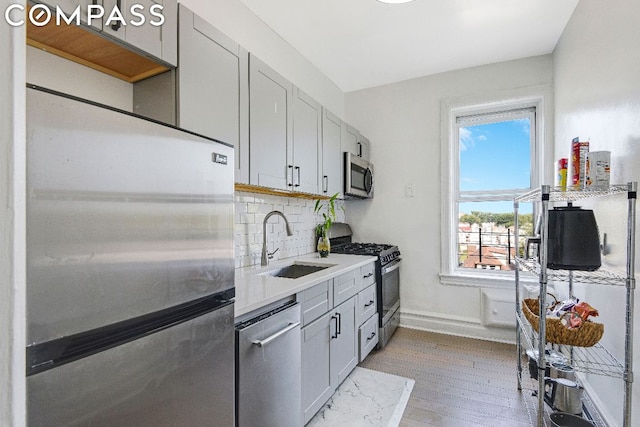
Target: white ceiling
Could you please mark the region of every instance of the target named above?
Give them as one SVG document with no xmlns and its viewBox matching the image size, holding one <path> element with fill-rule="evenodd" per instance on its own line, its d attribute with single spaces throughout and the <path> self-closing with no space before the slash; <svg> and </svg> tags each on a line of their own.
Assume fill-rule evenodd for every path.
<svg viewBox="0 0 640 427">
<path fill-rule="evenodd" d="M 418 0 L 405 4 L 384 4 L 374 0 L 240 0 L 252 11 L 345 92 L 457 69 L 551 53 L 579 0 Z"/>
</svg>

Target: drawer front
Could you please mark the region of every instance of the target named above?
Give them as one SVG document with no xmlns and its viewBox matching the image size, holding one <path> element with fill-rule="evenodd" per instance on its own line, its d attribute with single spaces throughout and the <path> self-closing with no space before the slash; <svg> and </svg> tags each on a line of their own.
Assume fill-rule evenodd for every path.
<svg viewBox="0 0 640 427">
<path fill-rule="evenodd" d="M 333 279 L 326 281 L 318 284 L 300 293 L 298 300 L 301 304 L 302 314 L 302 322 L 303 326 L 318 318 L 333 308 Z"/>
<path fill-rule="evenodd" d="M 375 277 L 375 262 L 365 265 L 360 268 L 361 279 L 361 283 L 360 290 L 362 290 L 375 283 L 376 278 Z"/>
<path fill-rule="evenodd" d="M 362 362 L 367 356 L 375 347 L 378 342 L 378 317 L 376 313 L 359 328 L 359 362 Z"/>
<path fill-rule="evenodd" d="M 376 285 L 371 285 L 365 289 L 358 294 L 357 307 L 357 325 L 361 325 L 371 317 L 376 311 Z"/>
<path fill-rule="evenodd" d="M 338 306 L 343 302 L 354 296 L 358 292 L 359 284 L 357 277 L 360 271 L 358 268 L 349 272 L 334 278 L 333 291 L 333 302 L 334 306 Z"/>
</svg>

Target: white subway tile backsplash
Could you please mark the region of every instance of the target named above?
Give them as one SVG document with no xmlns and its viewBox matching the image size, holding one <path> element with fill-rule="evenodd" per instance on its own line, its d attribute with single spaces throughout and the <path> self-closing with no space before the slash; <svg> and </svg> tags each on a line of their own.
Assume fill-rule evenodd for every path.
<svg viewBox="0 0 640 427">
<path fill-rule="evenodd" d="M 274 216 L 270 217 L 266 227 L 267 233 L 267 249 L 270 253 L 279 248 L 273 256 L 273 260 L 303 255 L 314 252 L 316 244 L 315 235 L 315 226 L 322 222 L 322 215 L 314 213 L 315 200 L 267 195 L 253 195 L 249 193 L 235 192 L 235 220 L 234 231 L 236 267 L 244 267 L 259 264 L 261 260 L 261 256 L 263 237 L 263 221 L 267 214 L 275 209 L 284 213 L 288 220 L 294 234 L 287 237 L 284 220 L 280 217 Z M 337 199 L 336 204 L 337 221 L 344 221 L 343 201 Z"/>
</svg>

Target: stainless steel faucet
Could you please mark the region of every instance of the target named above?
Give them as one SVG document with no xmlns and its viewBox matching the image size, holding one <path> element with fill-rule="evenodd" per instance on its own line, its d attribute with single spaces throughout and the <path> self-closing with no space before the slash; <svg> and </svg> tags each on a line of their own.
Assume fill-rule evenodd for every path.
<svg viewBox="0 0 640 427">
<path fill-rule="evenodd" d="M 288 221 L 284 214 L 279 211 L 275 210 L 268 213 L 265 217 L 263 223 L 263 242 L 262 251 L 261 266 L 268 266 L 268 259 L 271 259 L 275 253 L 280 248 L 277 248 L 273 253 L 267 253 L 266 244 L 267 239 L 266 236 L 266 225 L 269 218 L 274 215 L 278 215 L 282 217 L 285 222 L 287 235 L 290 236 L 293 234 Z"/>
</svg>

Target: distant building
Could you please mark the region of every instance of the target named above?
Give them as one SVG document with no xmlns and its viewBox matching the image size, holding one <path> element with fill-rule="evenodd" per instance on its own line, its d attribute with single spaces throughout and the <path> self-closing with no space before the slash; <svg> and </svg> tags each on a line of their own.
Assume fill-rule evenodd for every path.
<svg viewBox="0 0 640 427">
<path fill-rule="evenodd" d="M 514 269 L 513 265 L 508 262 L 513 260 L 516 252 L 516 248 L 511 248 L 511 253 L 509 258 L 508 249 L 503 247 L 487 246 L 483 245 L 480 251 L 477 245 L 467 245 L 467 256 L 461 266 L 461 267 L 466 268 L 492 270 L 512 270 Z"/>
</svg>

